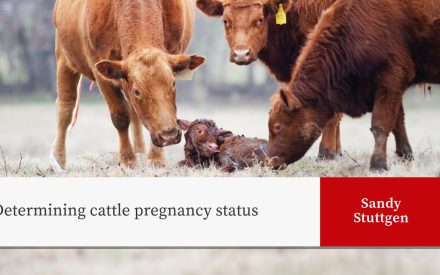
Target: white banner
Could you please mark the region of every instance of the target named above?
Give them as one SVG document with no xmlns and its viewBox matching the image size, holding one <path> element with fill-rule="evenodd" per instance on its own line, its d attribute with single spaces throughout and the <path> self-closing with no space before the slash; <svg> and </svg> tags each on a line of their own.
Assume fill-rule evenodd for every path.
<svg viewBox="0 0 440 275">
<path fill-rule="evenodd" d="M 318 247 L 320 243 L 320 178 L 0 178 L 0 247 L 296 247 L 311 246 Z"/>
</svg>

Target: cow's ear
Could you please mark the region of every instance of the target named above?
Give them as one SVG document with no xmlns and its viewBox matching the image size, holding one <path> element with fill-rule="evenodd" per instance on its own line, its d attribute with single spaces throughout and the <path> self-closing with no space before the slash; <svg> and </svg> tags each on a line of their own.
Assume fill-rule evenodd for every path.
<svg viewBox="0 0 440 275">
<path fill-rule="evenodd" d="M 183 131 L 188 131 L 192 123 L 191 122 L 186 120 L 178 119 L 177 122 L 179 128 Z"/>
<path fill-rule="evenodd" d="M 192 71 L 196 70 L 199 67 L 205 62 L 205 58 L 201 56 L 195 55 L 171 55 L 168 57 L 168 61 L 172 69 L 175 76 L 180 79 L 186 80 L 190 80 L 192 77 Z"/>
<path fill-rule="evenodd" d="M 217 138 L 217 143 L 224 143 L 226 139 L 233 136 L 233 133 L 230 131 L 225 130 L 221 129 L 219 129 L 216 134 Z"/>
<path fill-rule="evenodd" d="M 281 4 L 283 5 L 283 9 L 286 13 L 291 9 L 292 5 L 292 0 L 266 0 L 265 11 L 265 12 L 269 13 L 273 13 L 276 14 L 279 10 L 279 5 Z"/>
<path fill-rule="evenodd" d="M 105 78 L 111 80 L 123 80 L 121 79 L 127 80 L 127 74 L 125 69 L 124 68 L 123 62 L 117 61 L 100 61 L 102 62 L 98 62 L 95 66 L 98 72 Z"/>
<path fill-rule="evenodd" d="M 199 9 L 208 16 L 214 17 L 218 17 L 223 15 L 224 10 L 222 1 L 218 0 L 197 0 L 196 4 Z"/>
<path fill-rule="evenodd" d="M 274 95 L 272 99 L 272 103 L 271 110 L 278 111 L 280 110 L 291 111 L 301 108 L 303 106 L 300 100 L 291 92 L 287 91 L 282 88 L 280 88 Z"/>
<path fill-rule="evenodd" d="M 300 101 L 294 94 L 294 93 L 287 91 L 281 88 L 279 92 L 280 94 L 280 98 L 283 102 L 288 111 L 292 111 L 298 109 L 302 107 L 302 103 Z"/>
</svg>

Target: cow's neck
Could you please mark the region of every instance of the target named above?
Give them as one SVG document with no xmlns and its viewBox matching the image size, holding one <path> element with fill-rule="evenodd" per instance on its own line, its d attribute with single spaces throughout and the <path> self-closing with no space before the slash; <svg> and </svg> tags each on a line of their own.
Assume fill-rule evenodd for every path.
<svg viewBox="0 0 440 275">
<path fill-rule="evenodd" d="M 119 38 L 120 40 L 122 57 L 125 58 L 137 50 L 146 48 L 153 47 L 165 50 L 162 10 L 162 5 L 161 1 L 129 0 L 119 1 L 119 12 L 117 20 Z"/>
<path fill-rule="evenodd" d="M 302 47 L 305 42 L 307 35 L 317 23 L 322 12 L 333 4 L 335 0 L 297 0 L 293 2 L 293 6 L 287 14 L 288 23 L 282 26 L 275 24 L 275 17 L 268 18 L 269 22 L 268 39 L 267 44 L 259 54 L 258 57 L 269 69 L 279 82 L 288 82 L 291 80 L 291 76 L 293 69 Z"/>
<path fill-rule="evenodd" d="M 278 81 L 283 82 L 290 82 L 292 68 L 299 54 L 300 47 L 305 39 L 303 34 L 299 32 L 294 21 L 296 19 L 288 14 L 288 24 L 280 26 L 275 24 L 275 18 L 267 18 L 270 20 L 268 34 L 267 45 L 260 52 L 258 56 L 261 61 L 265 64 Z"/>
</svg>

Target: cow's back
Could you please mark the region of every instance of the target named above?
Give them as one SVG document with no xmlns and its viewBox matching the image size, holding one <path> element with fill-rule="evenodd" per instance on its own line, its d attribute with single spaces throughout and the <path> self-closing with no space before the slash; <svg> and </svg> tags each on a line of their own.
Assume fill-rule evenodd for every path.
<svg viewBox="0 0 440 275">
<path fill-rule="evenodd" d="M 126 38 L 130 36 L 141 40 L 143 35 L 154 35 L 161 38 L 164 42 L 159 47 L 169 53 L 175 54 L 184 52 L 189 45 L 194 23 L 194 5 L 191 0 L 121 0 L 117 1 L 99 0 L 56 0 L 54 12 L 54 24 L 56 28 L 57 55 L 64 54 L 70 67 L 93 80 L 94 78 L 93 72 L 94 64 L 104 59 L 119 60 L 125 58 L 123 47 L 131 47 L 122 43 L 134 43 Z M 130 8 L 136 1 L 144 7 L 143 11 Z M 160 25 L 150 21 L 153 16 L 161 20 Z M 126 22 L 128 26 L 121 32 L 121 20 Z M 142 28 L 135 22 L 132 18 L 137 18 L 142 24 Z M 155 9 L 151 8 L 151 2 L 155 2 Z M 138 12 L 139 14 L 127 14 L 127 12 Z M 145 45 L 144 47 L 153 46 L 158 45 Z"/>
</svg>

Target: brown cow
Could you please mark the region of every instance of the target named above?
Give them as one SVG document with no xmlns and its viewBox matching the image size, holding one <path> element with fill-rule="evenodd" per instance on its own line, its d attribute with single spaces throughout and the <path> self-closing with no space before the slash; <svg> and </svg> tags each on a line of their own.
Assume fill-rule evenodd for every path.
<svg viewBox="0 0 440 275">
<path fill-rule="evenodd" d="M 440 0 L 367 0 L 363 1 L 345 0 L 338 0 L 321 18 L 308 40 L 299 58 L 287 91 L 281 89 L 274 97 L 270 115 L 269 156 L 275 158 L 271 161 L 276 168 L 296 161 L 302 157 L 319 136 L 325 124 L 337 112 L 343 112 L 353 117 L 358 117 L 368 112 L 372 112 L 372 131 L 375 141 L 375 146 L 370 165 L 371 170 L 379 171 L 387 169 L 386 152 L 387 139 L 390 132 L 396 133 L 397 154 L 404 155 L 411 151 L 405 131 L 402 98 L 405 90 L 411 85 L 426 82 L 440 84 Z"/>
<path fill-rule="evenodd" d="M 262 164 L 266 160 L 268 145 L 267 140 L 234 135 L 232 132 L 217 128 L 216 124 L 211 120 L 203 119 L 199 119 L 192 122 L 181 120 L 177 120 L 182 130 L 186 131 L 185 136 L 186 143 L 184 148 L 185 154 L 185 159 L 178 164 L 192 167 L 196 166 L 207 167 L 213 162 L 221 167 L 224 172 L 231 172 L 252 166 L 258 163 Z"/>
<path fill-rule="evenodd" d="M 142 124 L 150 131 L 152 143 L 148 158 L 154 164 L 160 165 L 164 163 L 164 155 L 162 147 L 180 142 L 181 132 L 177 129 L 175 98 L 175 79 L 180 73 L 196 69 L 205 61 L 203 57 L 182 54 L 189 45 L 194 22 L 194 10 L 192 0 L 177 1 L 159 0 L 121 0 L 117 1 L 99 0 L 83 0 L 79 1 L 57 0 L 54 11 L 54 22 L 56 29 L 56 47 L 58 91 L 57 107 L 58 119 L 58 130 L 51 154 L 51 164 L 56 171 L 64 170 L 66 159 L 65 141 L 67 129 L 71 120 L 77 97 L 76 89 L 82 74 L 97 83 L 108 105 L 112 121 L 119 134 L 120 146 L 119 160 L 121 165 L 129 167 L 135 165 L 136 159 L 134 152 L 145 152 L 142 132 Z M 131 121 L 134 137 L 134 151 L 130 142 L 128 129 Z"/>
<path fill-rule="evenodd" d="M 197 7 L 207 15 L 216 17 L 223 16 L 227 40 L 230 48 L 230 61 L 240 65 L 247 65 L 258 59 L 262 61 L 279 82 L 288 83 L 292 75 L 292 69 L 308 34 L 317 22 L 322 12 L 329 7 L 336 0 L 298 0 L 294 1 L 286 0 L 197 0 Z M 339 133 L 339 125 L 342 115 L 338 114 L 328 123 L 324 129 L 319 151 L 318 159 L 332 159 L 341 153 L 341 147 Z M 279 9 L 279 4 L 282 4 L 287 18 L 287 25 L 276 25 L 275 16 Z"/>
</svg>

